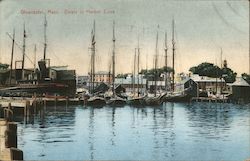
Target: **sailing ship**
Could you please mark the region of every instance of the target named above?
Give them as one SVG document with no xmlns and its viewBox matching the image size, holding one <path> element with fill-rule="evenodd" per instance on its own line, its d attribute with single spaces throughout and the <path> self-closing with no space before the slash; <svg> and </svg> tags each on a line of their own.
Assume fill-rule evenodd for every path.
<svg viewBox="0 0 250 161">
<path fill-rule="evenodd" d="M 163 99 L 166 95 L 167 94 L 166 92 L 162 94 L 158 95 L 157 94 L 157 81 L 158 75 L 157 71 L 158 57 L 158 32 L 157 30 L 156 41 L 156 46 L 154 62 L 154 96 L 151 96 L 147 95 L 144 99 L 144 103 L 147 105 L 158 105 L 162 104 L 163 100 Z"/>
<path fill-rule="evenodd" d="M 115 39 L 116 41 L 115 36 L 115 23 L 113 20 L 113 40 L 112 38 L 113 43 L 112 58 L 112 65 L 113 63 L 112 68 L 112 94 L 111 98 L 107 100 L 107 104 L 111 106 L 121 106 L 126 104 L 126 100 L 116 95 L 115 86 Z"/>
<path fill-rule="evenodd" d="M 175 73 L 175 49 L 176 51 L 175 44 L 175 22 L 173 18 L 172 23 L 172 67 L 173 69 L 172 74 L 171 93 L 168 93 L 164 99 L 164 101 L 171 102 L 189 102 L 191 100 L 192 96 L 190 93 L 191 87 L 191 85 L 188 85 L 188 87 L 183 89 L 185 90 L 184 91 L 178 92 L 176 92 L 175 85 L 175 79 L 174 81 Z M 165 52 L 167 52 L 167 46 L 165 41 Z M 167 58 L 167 53 L 165 53 L 166 55 Z M 165 80 L 166 83 L 167 83 L 167 81 Z M 166 86 L 167 88 L 167 84 L 166 84 Z"/>
<path fill-rule="evenodd" d="M 94 22 L 93 29 L 91 33 L 91 67 L 90 78 L 91 82 L 90 83 L 90 87 L 91 87 L 89 91 L 92 95 L 87 101 L 87 105 L 96 106 L 102 107 L 102 106 L 106 105 L 106 102 L 104 98 L 102 97 L 100 97 L 94 93 L 94 88 L 95 88 L 94 84 L 95 78 L 95 43 L 96 45 L 95 36 L 95 20 Z"/>
<path fill-rule="evenodd" d="M 133 93 L 132 97 L 128 97 L 127 103 L 131 105 L 136 105 L 134 106 L 141 105 L 142 105 L 144 101 L 144 97 L 146 97 L 139 94 L 141 94 L 139 84 L 140 86 L 140 79 L 139 75 L 140 67 L 140 53 L 139 40 L 139 36 L 138 38 L 138 46 L 137 50 L 135 47 L 134 63 L 133 81 Z M 138 73 L 136 74 L 138 74 L 137 81 L 137 94 L 136 96 L 135 89 L 135 78 L 136 62 L 136 50 L 137 52 L 137 69 Z"/>
<path fill-rule="evenodd" d="M 58 67 L 54 67 L 50 66 L 50 59 L 46 59 L 47 47 L 47 40 L 46 33 L 47 23 L 46 16 L 45 14 L 44 25 L 44 54 L 42 60 L 38 61 L 39 69 L 25 69 L 25 58 L 27 57 L 26 52 L 26 37 L 25 23 L 24 25 L 23 36 L 22 57 L 22 61 L 16 61 L 14 64 L 21 63 L 21 69 L 16 68 L 12 72 L 13 57 L 15 40 L 14 33 L 12 39 L 13 40 L 12 47 L 11 59 L 10 68 L 9 83 L 9 87 L 0 89 L 0 94 L 3 96 L 25 96 L 30 97 L 35 94 L 38 96 L 46 96 L 51 95 L 55 96 L 58 95 L 68 97 L 74 97 L 76 93 L 76 85 L 75 70 L 68 70 L 65 68 Z M 37 61 L 32 62 L 35 64 Z M 14 78 L 12 77 L 14 72 Z"/>
</svg>

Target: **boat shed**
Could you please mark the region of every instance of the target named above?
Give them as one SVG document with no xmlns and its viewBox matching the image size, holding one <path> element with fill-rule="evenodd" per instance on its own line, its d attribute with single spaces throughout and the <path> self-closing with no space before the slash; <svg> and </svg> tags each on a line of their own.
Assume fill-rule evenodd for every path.
<svg viewBox="0 0 250 161">
<path fill-rule="evenodd" d="M 232 88 L 232 94 L 231 98 L 233 101 L 237 101 L 250 102 L 250 85 L 241 77 L 238 78 L 237 77 L 235 82 L 231 84 Z"/>
<path fill-rule="evenodd" d="M 179 83 L 176 83 L 175 89 L 180 92 L 180 91 L 193 97 L 197 97 L 199 89 L 198 91 L 198 83 L 197 83 L 192 79 L 190 78 L 188 78 L 183 80 Z"/>
<path fill-rule="evenodd" d="M 225 88 L 226 84 L 225 80 L 224 79 L 208 77 L 206 76 L 200 76 L 195 74 L 191 76 L 191 79 L 198 84 L 199 90 L 204 91 L 214 92 L 221 91 L 221 89 Z"/>
</svg>

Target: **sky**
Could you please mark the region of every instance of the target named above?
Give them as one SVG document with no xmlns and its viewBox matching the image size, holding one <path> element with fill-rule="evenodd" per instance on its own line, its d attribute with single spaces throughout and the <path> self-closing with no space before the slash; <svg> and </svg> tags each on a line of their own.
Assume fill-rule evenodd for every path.
<svg viewBox="0 0 250 161">
<path fill-rule="evenodd" d="M 47 58 L 51 59 L 51 65 L 68 65 L 68 69 L 76 69 L 77 75 L 86 75 L 90 70 L 90 62 L 91 32 L 94 20 L 96 24 L 96 71 L 107 71 L 111 60 L 112 44 L 112 29 L 113 21 L 115 21 L 116 52 L 116 74 L 121 73 L 131 73 L 133 69 L 133 57 L 139 41 L 140 52 L 141 56 L 140 61 L 140 68 L 153 68 L 153 58 L 156 52 L 156 34 L 159 33 L 158 45 L 159 57 L 158 67 L 164 66 L 164 42 L 165 32 L 167 33 L 168 57 L 168 63 L 170 67 L 172 63 L 172 21 L 174 18 L 175 24 L 176 58 L 175 63 L 177 72 L 188 72 L 189 68 L 204 62 L 209 62 L 220 65 L 220 54 L 222 48 L 222 58 L 227 60 L 228 66 L 239 74 L 249 71 L 249 2 L 246 0 L 221 0 L 217 1 L 213 0 L 118 0 L 116 1 L 110 0 L 7 0 L 1 0 L 0 5 L 0 62 L 10 64 L 10 58 L 12 41 L 7 33 L 12 35 L 15 28 L 16 40 L 16 44 L 14 52 L 14 60 L 21 60 L 22 56 L 23 34 L 24 22 L 26 30 L 26 53 L 25 68 L 33 67 L 34 55 L 34 46 L 37 45 L 36 60 L 42 59 L 43 55 L 44 29 L 44 14 L 46 14 L 47 20 L 47 39 L 48 43 Z"/>
</svg>

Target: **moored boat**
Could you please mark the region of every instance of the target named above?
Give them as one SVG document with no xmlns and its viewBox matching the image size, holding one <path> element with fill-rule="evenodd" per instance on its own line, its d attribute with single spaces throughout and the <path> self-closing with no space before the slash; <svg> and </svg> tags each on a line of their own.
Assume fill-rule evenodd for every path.
<svg viewBox="0 0 250 161">
<path fill-rule="evenodd" d="M 187 94 L 180 94 L 178 95 L 170 95 L 166 96 L 164 100 L 167 102 L 190 102 L 192 98 L 192 96 Z"/>
<path fill-rule="evenodd" d="M 128 98 L 127 103 L 130 105 L 134 105 L 138 106 L 139 105 L 143 105 L 144 104 L 144 100 L 145 96 L 141 96 L 143 97 L 134 97 Z"/>
<path fill-rule="evenodd" d="M 90 97 L 87 101 L 87 105 L 92 106 L 96 106 L 101 107 L 106 105 L 106 102 L 104 98 L 96 96 L 92 96 L 94 97 Z"/>
<path fill-rule="evenodd" d="M 152 97 L 148 96 L 144 98 L 144 103 L 147 105 L 151 105 L 149 106 L 153 105 L 151 106 L 157 105 L 161 105 L 163 103 L 164 99 L 164 98 L 167 94 L 167 92 L 164 93 L 158 96 L 154 96 Z"/>
<path fill-rule="evenodd" d="M 126 100 L 122 98 L 115 96 L 117 97 L 112 97 L 108 100 L 107 100 L 106 104 L 107 102 L 107 105 L 112 106 L 122 106 L 126 104 Z"/>
</svg>

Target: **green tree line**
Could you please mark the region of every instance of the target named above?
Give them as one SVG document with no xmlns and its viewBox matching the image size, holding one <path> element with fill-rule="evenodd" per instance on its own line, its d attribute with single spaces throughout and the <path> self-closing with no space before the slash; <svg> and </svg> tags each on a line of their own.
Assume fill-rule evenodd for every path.
<svg viewBox="0 0 250 161">
<path fill-rule="evenodd" d="M 225 67 L 221 68 L 216 65 L 215 65 L 211 63 L 206 62 L 202 63 L 197 66 L 192 67 L 188 70 L 194 74 L 198 74 L 200 76 L 206 76 L 216 78 L 216 77 L 218 78 L 223 77 L 227 83 L 233 83 L 235 81 L 237 74 L 236 72 L 235 72 L 231 69 L 227 67 Z"/>
</svg>

